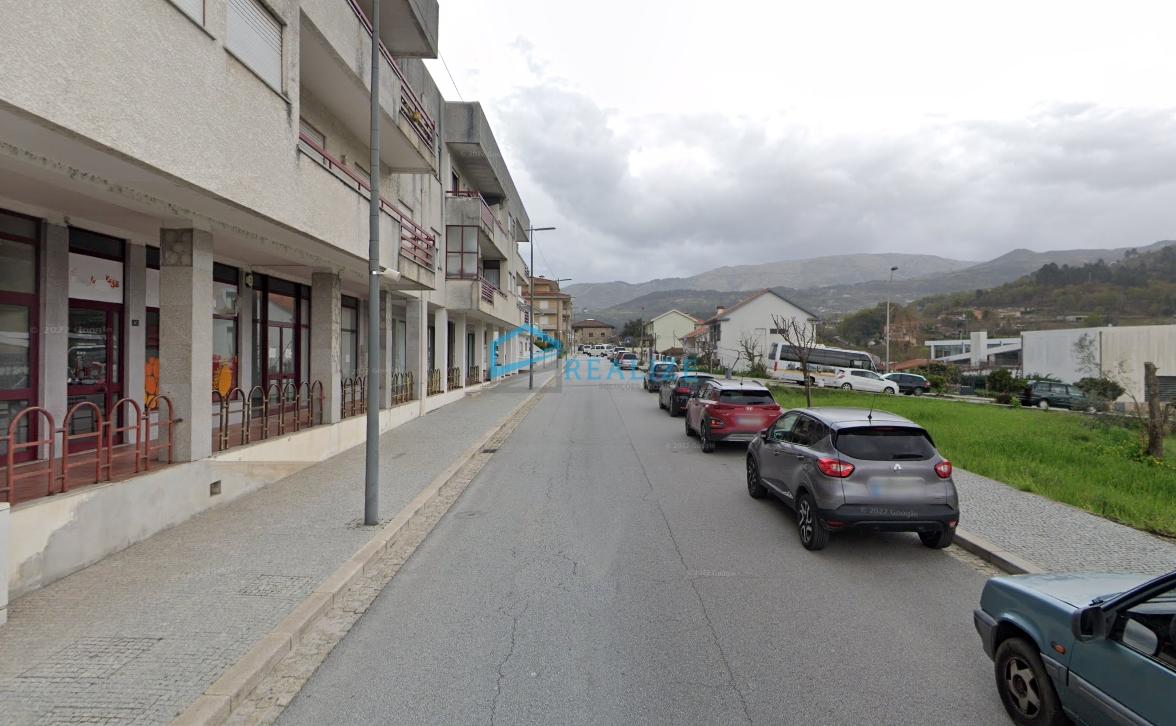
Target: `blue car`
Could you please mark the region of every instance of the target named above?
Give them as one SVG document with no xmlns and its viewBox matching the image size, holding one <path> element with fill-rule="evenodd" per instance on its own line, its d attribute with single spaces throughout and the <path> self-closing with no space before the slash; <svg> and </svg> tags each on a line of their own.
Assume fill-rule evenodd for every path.
<svg viewBox="0 0 1176 726">
<path fill-rule="evenodd" d="M 994 661 L 997 690 L 1013 722 L 1026 725 L 1083 724 L 1176 724 L 1176 571 L 1157 578 L 1117 574 L 1041 574 L 991 578 L 986 584 L 973 619 L 987 655 Z"/>
<path fill-rule="evenodd" d="M 679 370 L 676 363 L 668 362 L 654 362 L 650 366 L 643 385 L 647 391 L 652 392 L 659 391 L 662 383 L 674 379 Z"/>
</svg>

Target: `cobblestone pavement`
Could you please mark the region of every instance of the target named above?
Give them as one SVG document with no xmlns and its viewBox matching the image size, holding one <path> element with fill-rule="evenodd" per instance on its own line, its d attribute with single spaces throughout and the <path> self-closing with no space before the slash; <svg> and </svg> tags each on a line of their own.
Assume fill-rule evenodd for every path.
<svg viewBox="0 0 1176 726">
<path fill-rule="evenodd" d="M 362 445 L 307 468 L 230 504 L 206 512 L 10 604 L 9 623 L 0 630 L 0 720 L 6 724 L 166 724 L 308 595 L 320 582 L 369 540 L 374 529 L 361 526 L 364 453 Z M 450 463 L 527 396 L 526 377 L 522 376 L 404 424 L 383 436 L 381 443 L 381 514 L 389 520 Z M 549 372 L 536 377 L 537 388 L 548 379 Z"/>
<path fill-rule="evenodd" d="M 1176 568 L 1176 542 L 1154 536 L 1035 494 L 1023 492 L 997 481 L 958 469 L 954 476 L 961 502 L 961 527 L 985 538 L 1049 571 L 1102 571 L 1150 574 L 1160 574 Z"/>
</svg>

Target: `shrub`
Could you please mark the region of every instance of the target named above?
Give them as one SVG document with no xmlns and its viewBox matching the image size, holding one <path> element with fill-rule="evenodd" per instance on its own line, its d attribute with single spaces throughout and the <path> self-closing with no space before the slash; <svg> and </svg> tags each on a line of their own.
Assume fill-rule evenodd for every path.
<svg viewBox="0 0 1176 726">
<path fill-rule="evenodd" d="M 944 376 L 932 374 L 928 376 L 928 380 L 933 390 L 938 393 L 943 393 L 946 389 L 947 382 Z"/>
<path fill-rule="evenodd" d="M 1124 394 L 1125 389 L 1115 381 L 1105 378 L 1086 377 L 1076 382 L 1075 386 L 1092 399 L 1104 401 L 1114 401 Z"/>
<path fill-rule="evenodd" d="M 1001 393 L 1007 393 L 1016 390 L 1016 380 L 1008 369 L 997 369 L 988 375 L 986 388 L 992 392 Z"/>
<path fill-rule="evenodd" d="M 1001 391 L 994 396 L 996 403 L 1001 404 L 1007 405 L 1011 403 L 1012 397 L 1010 393 Z"/>
</svg>

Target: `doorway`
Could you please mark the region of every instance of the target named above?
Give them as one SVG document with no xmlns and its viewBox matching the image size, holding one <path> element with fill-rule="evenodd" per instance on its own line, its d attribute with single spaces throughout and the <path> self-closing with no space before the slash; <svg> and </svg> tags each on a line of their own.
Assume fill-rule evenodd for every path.
<svg viewBox="0 0 1176 726">
<path fill-rule="evenodd" d="M 123 310 L 119 304 L 71 299 L 69 303 L 67 352 L 67 404 L 70 408 L 83 401 L 92 402 L 107 417 L 112 410 L 112 405 L 123 397 L 122 354 L 122 342 L 120 334 Z M 92 410 L 87 407 L 72 417 L 70 434 L 91 432 L 97 429 Z M 70 449 L 94 447 L 94 438 L 77 441 Z"/>
</svg>

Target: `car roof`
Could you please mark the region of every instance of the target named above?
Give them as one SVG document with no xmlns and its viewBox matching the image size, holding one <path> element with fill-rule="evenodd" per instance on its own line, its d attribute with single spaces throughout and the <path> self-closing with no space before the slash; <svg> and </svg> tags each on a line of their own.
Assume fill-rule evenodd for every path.
<svg viewBox="0 0 1176 726">
<path fill-rule="evenodd" d="M 683 371 L 676 374 L 676 378 L 691 377 L 696 377 L 706 379 L 714 379 L 714 375 L 709 373 L 696 371 Z"/>
<path fill-rule="evenodd" d="M 799 408 L 789 410 L 810 414 L 832 428 L 836 429 L 853 428 L 873 425 L 922 427 L 910 420 L 892 413 L 876 409 L 856 408 L 816 407 L 812 408 Z"/>
<path fill-rule="evenodd" d="M 722 390 L 739 390 L 743 389 L 752 390 L 768 390 L 766 386 L 756 381 L 727 380 L 723 379 L 713 378 L 711 382 L 716 385 Z"/>
</svg>

